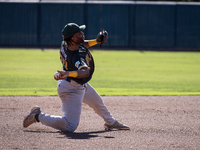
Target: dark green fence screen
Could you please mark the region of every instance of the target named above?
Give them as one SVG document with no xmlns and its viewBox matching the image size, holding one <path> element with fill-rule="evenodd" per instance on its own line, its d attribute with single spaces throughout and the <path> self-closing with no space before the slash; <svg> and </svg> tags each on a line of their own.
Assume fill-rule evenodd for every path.
<svg viewBox="0 0 200 150">
<path fill-rule="evenodd" d="M 133 2 L 121 4 L 119 3 L 12 3 L 0 2 L 0 47 L 59 47 L 62 39 L 61 31 L 65 24 L 70 22 L 74 22 L 80 25 L 85 24 L 87 27 L 85 31 L 86 39 L 96 38 L 97 33 L 102 29 L 106 29 L 109 34 L 109 38 L 105 46 L 115 48 L 119 47 L 134 48 L 175 48 L 200 49 L 200 7 L 199 3 L 188 4 L 178 3 L 151 3 Z"/>
</svg>

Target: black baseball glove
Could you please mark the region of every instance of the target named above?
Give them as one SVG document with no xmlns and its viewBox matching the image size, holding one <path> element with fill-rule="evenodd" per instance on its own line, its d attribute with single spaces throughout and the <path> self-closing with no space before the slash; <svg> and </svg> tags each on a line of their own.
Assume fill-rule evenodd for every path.
<svg viewBox="0 0 200 150">
<path fill-rule="evenodd" d="M 102 43 L 100 45 L 101 49 L 102 47 L 107 40 L 108 38 L 108 32 L 105 30 L 103 30 L 99 32 L 96 39 L 98 43 Z"/>
</svg>

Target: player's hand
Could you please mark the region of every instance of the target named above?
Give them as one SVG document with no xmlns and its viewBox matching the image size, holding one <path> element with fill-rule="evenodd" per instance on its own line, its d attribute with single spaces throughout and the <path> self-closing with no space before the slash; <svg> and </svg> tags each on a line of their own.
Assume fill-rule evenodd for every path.
<svg viewBox="0 0 200 150">
<path fill-rule="evenodd" d="M 57 80 L 59 80 L 61 75 L 59 72 L 56 72 L 54 75 L 54 79 Z"/>
<path fill-rule="evenodd" d="M 57 80 L 64 79 L 68 77 L 69 73 L 65 71 L 61 71 L 57 70 L 57 71 L 54 75 L 54 79 Z"/>
<path fill-rule="evenodd" d="M 96 40 L 98 43 L 102 43 L 100 45 L 101 49 L 103 45 L 104 45 L 108 38 L 108 32 L 105 30 L 103 30 L 99 32 L 97 36 Z"/>
</svg>

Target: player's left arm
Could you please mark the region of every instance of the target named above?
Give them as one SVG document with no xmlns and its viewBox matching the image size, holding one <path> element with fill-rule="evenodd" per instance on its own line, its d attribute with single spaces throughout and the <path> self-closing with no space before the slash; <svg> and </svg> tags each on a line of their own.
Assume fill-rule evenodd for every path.
<svg viewBox="0 0 200 150">
<path fill-rule="evenodd" d="M 84 41 L 83 45 L 87 48 L 88 48 L 97 44 L 98 44 L 97 40 L 95 39 L 91 39 L 93 40 L 84 40 Z"/>
<path fill-rule="evenodd" d="M 84 40 L 84 41 L 83 45 L 88 48 L 97 44 L 101 44 L 100 47 L 102 47 L 107 40 L 108 38 L 108 32 L 105 30 L 103 30 L 99 32 L 96 39 L 88 40 Z"/>
</svg>

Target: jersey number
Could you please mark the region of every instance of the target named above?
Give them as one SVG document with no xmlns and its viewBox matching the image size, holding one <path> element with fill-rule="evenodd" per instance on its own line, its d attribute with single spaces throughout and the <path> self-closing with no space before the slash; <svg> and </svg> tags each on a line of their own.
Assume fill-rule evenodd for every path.
<svg viewBox="0 0 200 150">
<path fill-rule="evenodd" d="M 66 70 L 68 70 L 67 63 L 67 62 L 60 53 L 60 59 L 62 63 Z"/>
</svg>

